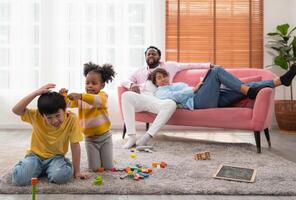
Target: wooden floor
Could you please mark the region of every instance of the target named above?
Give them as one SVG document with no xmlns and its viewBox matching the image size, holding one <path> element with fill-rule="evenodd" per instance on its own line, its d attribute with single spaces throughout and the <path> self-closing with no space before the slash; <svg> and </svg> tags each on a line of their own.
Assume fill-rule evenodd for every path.
<svg viewBox="0 0 296 200">
<path fill-rule="evenodd" d="M 35 200 L 92 200 L 295 200 L 296 197 L 276 196 L 235 196 L 201 195 L 37 195 Z M 33 198 L 29 195 L 9 195 L 11 196 L 4 195 L 0 195 L 0 200 L 30 200 Z"/>
<path fill-rule="evenodd" d="M 244 200 L 259 200 L 263 199 L 274 200 L 281 200 L 292 199 L 296 200 L 296 196 L 291 197 L 281 196 L 238 196 L 216 195 L 139 195 L 70 195 L 66 194 L 58 195 L 44 195 L 38 194 L 37 199 L 48 200 L 52 199 L 55 200 L 59 199 L 68 200 L 100 199 L 109 200 L 185 200 L 189 199 L 196 200 L 198 199 L 203 200 L 237 200 L 235 199 Z M 162 131 L 155 139 L 160 140 L 164 139 L 177 140 L 209 140 L 212 142 L 225 142 L 250 143 L 255 144 L 253 133 L 249 131 L 223 130 L 218 129 L 201 129 L 197 130 L 184 130 Z M 25 151 L 29 144 L 30 138 L 30 130 L 0 130 L 0 176 L 15 164 L 18 160 L 24 156 Z M 272 148 L 268 150 L 266 140 L 264 134 L 261 136 L 262 152 L 269 151 L 294 162 L 296 162 L 296 133 L 292 134 L 276 129 L 270 131 Z M 32 199 L 31 195 L 0 195 L 0 200 L 4 199 L 7 200 L 21 200 Z M 113 139 L 117 140 L 121 139 L 121 131 L 113 131 Z"/>
</svg>

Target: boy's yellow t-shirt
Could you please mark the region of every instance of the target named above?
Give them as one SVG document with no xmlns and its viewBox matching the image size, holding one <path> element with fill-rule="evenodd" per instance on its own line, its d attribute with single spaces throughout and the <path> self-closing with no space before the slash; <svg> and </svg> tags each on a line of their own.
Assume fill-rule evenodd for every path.
<svg viewBox="0 0 296 200">
<path fill-rule="evenodd" d="M 25 114 L 21 118 L 22 120 L 31 124 L 32 128 L 31 144 L 29 149 L 27 150 L 27 154 L 33 153 L 37 155 L 43 159 L 47 159 L 53 156 L 58 155 L 64 155 L 68 152 L 69 142 L 76 143 L 82 141 L 83 137 L 80 131 L 78 120 L 75 114 L 69 111 L 65 111 L 65 117 L 64 121 L 60 127 L 56 128 L 52 126 L 47 124 L 45 120 L 42 116 L 37 109 L 26 109 Z"/>
</svg>

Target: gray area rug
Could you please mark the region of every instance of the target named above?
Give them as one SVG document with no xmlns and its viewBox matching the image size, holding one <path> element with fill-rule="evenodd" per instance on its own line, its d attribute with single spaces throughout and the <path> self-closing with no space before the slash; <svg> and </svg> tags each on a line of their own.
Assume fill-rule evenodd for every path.
<svg viewBox="0 0 296 200">
<path fill-rule="evenodd" d="M 102 174 L 103 178 L 103 184 L 99 186 L 92 185 L 92 183 L 98 173 L 92 173 L 90 179 L 86 180 L 74 180 L 67 184 L 59 185 L 48 183 L 47 178 L 42 178 L 38 186 L 38 193 L 64 193 L 93 194 L 97 193 L 104 194 L 207 194 L 248 195 L 296 195 L 296 163 L 291 162 L 273 154 L 267 150 L 263 150 L 262 154 L 257 154 L 255 146 L 248 144 L 228 144 L 185 141 L 181 142 L 171 141 L 157 141 L 154 145 L 155 152 L 151 153 L 140 152 L 136 153 L 137 159 L 130 158 L 131 152 L 120 148 L 124 141 L 115 141 L 114 146 L 114 157 L 117 162 L 116 167 L 125 167 L 131 164 L 139 163 L 150 167 L 152 162 L 166 161 L 168 165 L 166 169 L 158 168 L 153 168 L 153 174 L 147 179 L 136 181 L 129 179 L 122 180 L 119 178 L 125 172 L 105 172 Z M 215 179 L 211 177 L 216 171 L 220 164 L 225 164 L 253 168 L 257 168 L 257 175 L 254 183 L 247 183 Z M 11 185 L 11 173 L 8 172 L 0 178 L 0 193 L 31 193 L 31 187 L 16 187 Z M 211 160 L 197 161 L 193 159 L 193 154 L 200 151 L 211 151 Z M 82 153 L 82 167 L 86 169 L 85 150 Z"/>
</svg>

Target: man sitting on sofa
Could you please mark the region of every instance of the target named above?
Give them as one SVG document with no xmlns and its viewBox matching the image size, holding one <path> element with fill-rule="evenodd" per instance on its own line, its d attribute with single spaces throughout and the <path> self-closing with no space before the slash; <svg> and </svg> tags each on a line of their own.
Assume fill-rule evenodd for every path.
<svg viewBox="0 0 296 200">
<path fill-rule="evenodd" d="M 156 88 L 151 81 L 147 81 L 148 76 L 151 72 L 157 68 L 164 68 L 169 72 L 170 76 L 170 81 L 171 83 L 176 73 L 182 70 L 195 68 L 200 69 L 206 69 L 211 67 L 210 63 L 188 63 L 166 62 L 161 62 L 161 51 L 157 47 L 151 46 L 146 49 L 145 54 L 146 66 L 142 67 L 137 70 L 130 76 L 128 80 L 121 84 L 130 91 L 128 91 L 123 93 L 121 101 L 122 103 L 122 112 L 128 136 L 129 136 L 128 140 L 123 147 L 128 149 L 135 145 L 142 146 L 146 145 L 149 140 L 157 133 L 160 128 L 164 126 L 176 109 L 176 103 L 169 99 L 164 100 L 160 100 L 153 96 L 153 91 L 154 92 Z M 145 111 L 157 114 L 155 119 L 148 130 L 140 139 L 136 140 L 135 116 L 135 112 L 140 112 Z"/>
</svg>

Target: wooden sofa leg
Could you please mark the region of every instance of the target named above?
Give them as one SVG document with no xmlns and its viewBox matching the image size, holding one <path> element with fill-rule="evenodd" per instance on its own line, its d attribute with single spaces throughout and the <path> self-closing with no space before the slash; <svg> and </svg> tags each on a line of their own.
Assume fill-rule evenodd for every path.
<svg viewBox="0 0 296 200">
<path fill-rule="evenodd" d="M 124 139 L 126 132 L 126 125 L 124 123 L 123 130 L 122 139 Z"/>
<path fill-rule="evenodd" d="M 146 131 L 148 131 L 149 127 L 149 123 L 146 123 Z"/>
<path fill-rule="evenodd" d="M 271 147 L 271 143 L 270 138 L 269 130 L 267 127 L 265 130 L 264 128 L 264 132 L 268 143 L 269 149 Z"/>
<path fill-rule="evenodd" d="M 261 146 L 260 135 L 260 131 L 254 131 L 254 135 L 256 143 L 257 151 L 257 153 L 261 153 Z"/>
</svg>

